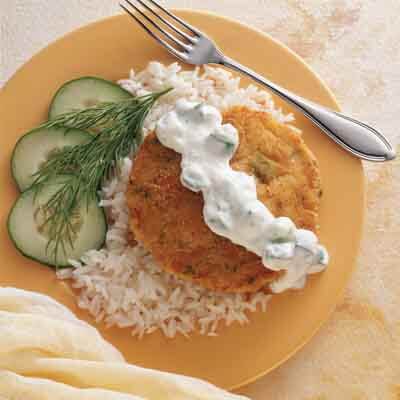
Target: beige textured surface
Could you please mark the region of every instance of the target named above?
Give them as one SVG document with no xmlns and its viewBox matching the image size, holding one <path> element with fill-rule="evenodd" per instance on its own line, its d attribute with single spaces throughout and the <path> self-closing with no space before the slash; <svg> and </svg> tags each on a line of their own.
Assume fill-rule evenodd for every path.
<svg viewBox="0 0 400 400">
<path fill-rule="evenodd" d="M 400 248 L 400 160 L 384 165 L 366 164 L 367 186 L 367 218 L 358 269 L 347 290 L 344 300 L 321 331 L 301 352 L 280 368 L 242 391 L 257 400 L 306 400 L 359 399 L 400 400 L 400 272 L 399 264 Z M 170 6 L 208 9 L 254 25 L 284 42 L 303 57 L 323 78 L 333 90 L 346 111 L 380 127 L 398 145 L 400 138 L 398 126 L 400 110 L 400 26 L 398 20 L 400 4 L 398 0 L 192 0 L 170 0 L 165 3 Z M 18 66 L 39 49 L 58 36 L 89 21 L 117 12 L 116 0 L 95 0 L 84 2 L 77 0 L 0 0 L 0 84 L 10 76 Z"/>
</svg>

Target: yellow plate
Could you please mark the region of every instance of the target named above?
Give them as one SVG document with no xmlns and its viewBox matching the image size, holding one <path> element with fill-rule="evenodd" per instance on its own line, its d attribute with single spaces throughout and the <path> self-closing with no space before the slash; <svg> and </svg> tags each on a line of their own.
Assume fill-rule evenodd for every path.
<svg viewBox="0 0 400 400">
<path fill-rule="evenodd" d="M 121 350 L 129 362 L 144 366 L 203 378 L 225 388 L 236 388 L 263 375 L 290 357 L 308 341 L 328 317 L 339 299 L 355 265 L 362 227 L 364 207 L 363 196 L 363 174 L 361 162 L 343 151 L 303 117 L 278 101 L 286 111 L 293 111 L 296 115 L 296 125 L 303 130 L 306 141 L 320 162 L 324 192 L 321 211 L 321 240 L 328 247 L 332 262 L 326 272 L 310 279 L 305 290 L 278 295 L 271 301 L 267 313 L 257 313 L 251 316 L 251 323 L 242 327 L 238 325 L 220 329 L 218 337 L 202 337 L 196 334 L 190 340 L 180 337 L 170 340 L 155 332 L 140 341 L 130 336 L 129 330 L 99 328 L 104 336 Z M 92 318 L 75 306 L 73 293 L 66 284 L 57 280 L 53 270 L 23 257 L 16 250 L 8 238 L 6 226 L 7 215 L 18 193 L 10 175 L 9 160 L 14 145 L 19 137 L 45 119 L 50 100 L 58 87 L 67 80 L 85 75 L 96 75 L 113 80 L 127 76 L 130 68 L 143 69 L 150 60 L 158 60 L 167 64 L 175 60 L 148 37 L 126 16 L 118 16 L 89 25 L 70 34 L 47 47 L 22 67 L 0 92 L 0 180 L 1 184 L 0 223 L 0 285 L 9 285 L 48 294 L 66 305 L 84 319 L 95 325 Z M 179 11 L 180 15 L 210 35 L 227 54 L 276 82 L 301 95 L 336 109 L 338 105 L 330 91 L 312 71 L 289 49 L 262 33 L 234 21 L 206 13 L 191 11 Z"/>
</svg>

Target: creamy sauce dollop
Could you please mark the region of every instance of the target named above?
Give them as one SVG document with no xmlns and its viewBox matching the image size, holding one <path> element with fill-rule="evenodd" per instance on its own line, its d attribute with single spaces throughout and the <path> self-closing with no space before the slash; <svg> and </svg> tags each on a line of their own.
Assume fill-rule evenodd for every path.
<svg viewBox="0 0 400 400">
<path fill-rule="evenodd" d="M 279 279 L 271 283 L 271 290 L 276 293 L 292 288 L 304 288 L 307 274 L 321 272 L 328 263 L 328 254 L 324 247 L 320 245 L 314 232 L 297 228 L 289 218 L 283 217 L 275 218 L 264 204 L 257 199 L 256 183 L 253 177 L 242 172 L 233 170 L 229 163 L 239 144 L 238 132 L 231 124 L 222 124 L 222 116 L 217 109 L 209 105 L 193 103 L 181 98 L 176 104 L 174 109 L 162 117 L 157 124 L 156 135 L 163 145 L 174 150 L 182 155 L 181 167 L 182 171 L 180 177 L 182 185 L 192 191 L 202 193 L 204 200 L 203 216 L 206 224 L 214 233 L 227 238 L 233 242 L 260 256 L 265 267 L 278 271 L 283 270 L 287 271 Z"/>
</svg>

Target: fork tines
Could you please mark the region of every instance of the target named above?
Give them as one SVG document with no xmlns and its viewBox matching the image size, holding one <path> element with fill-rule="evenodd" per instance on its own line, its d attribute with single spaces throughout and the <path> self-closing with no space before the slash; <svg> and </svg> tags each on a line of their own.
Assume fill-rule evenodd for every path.
<svg viewBox="0 0 400 400">
<path fill-rule="evenodd" d="M 185 59 L 185 53 L 191 49 L 191 45 L 195 44 L 202 33 L 178 17 L 173 14 L 154 0 L 122 0 L 120 5 L 145 31 L 174 54 Z"/>
</svg>

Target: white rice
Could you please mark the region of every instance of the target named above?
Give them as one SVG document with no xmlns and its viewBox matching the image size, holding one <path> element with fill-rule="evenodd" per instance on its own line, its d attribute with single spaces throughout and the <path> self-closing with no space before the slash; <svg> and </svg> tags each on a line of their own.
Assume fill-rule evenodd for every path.
<svg viewBox="0 0 400 400">
<path fill-rule="evenodd" d="M 248 323 L 247 312 L 253 312 L 259 309 L 265 311 L 270 296 L 263 293 L 249 295 L 216 293 L 189 282 L 183 281 L 164 271 L 156 265 L 152 257 L 140 244 L 133 247 L 128 243 L 129 225 L 129 212 L 126 204 L 125 193 L 132 164 L 131 159 L 125 159 L 117 176 L 113 177 L 103 188 L 101 194 L 101 203 L 110 217 L 110 222 L 104 249 L 88 251 L 80 261 L 72 261 L 73 268 L 57 271 L 59 279 L 71 279 L 73 287 L 80 289 L 77 301 L 79 307 L 88 310 L 97 322 L 104 321 L 108 326 L 129 327 L 132 331 L 132 335 L 140 337 L 160 329 L 168 337 L 173 338 L 178 332 L 186 336 L 195 330 L 204 335 L 215 336 L 219 324 L 229 325 L 234 322 L 241 324 Z M 266 92 L 258 90 L 253 84 L 243 89 L 239 85 L 239 79 L 223 69 L 207 67 L 203 70 L 181 71 L 181 67 L 176 63 L 166 66 L 156 62 L 151 62 L 146 69 L 137 74 L 132 70 L 128 79 L 120 81 L 121 86 L 137 96 L 171 87 L 175 89 L 161 99 L 152 110 L 145 122 L 144 135 L 153 130 L 158 119 L 173 107 L 177 99 L 184 97 L 192 101 L 200 101 L 213 105 L 222 111 L 234 105 L 244 105 L 250 108 L 270 113 L 278 120 L 284 123 L 294 120 L 291 115 L 284 115 L 281 110 L 276 109 L 270 95 Z"/>
</svg>

